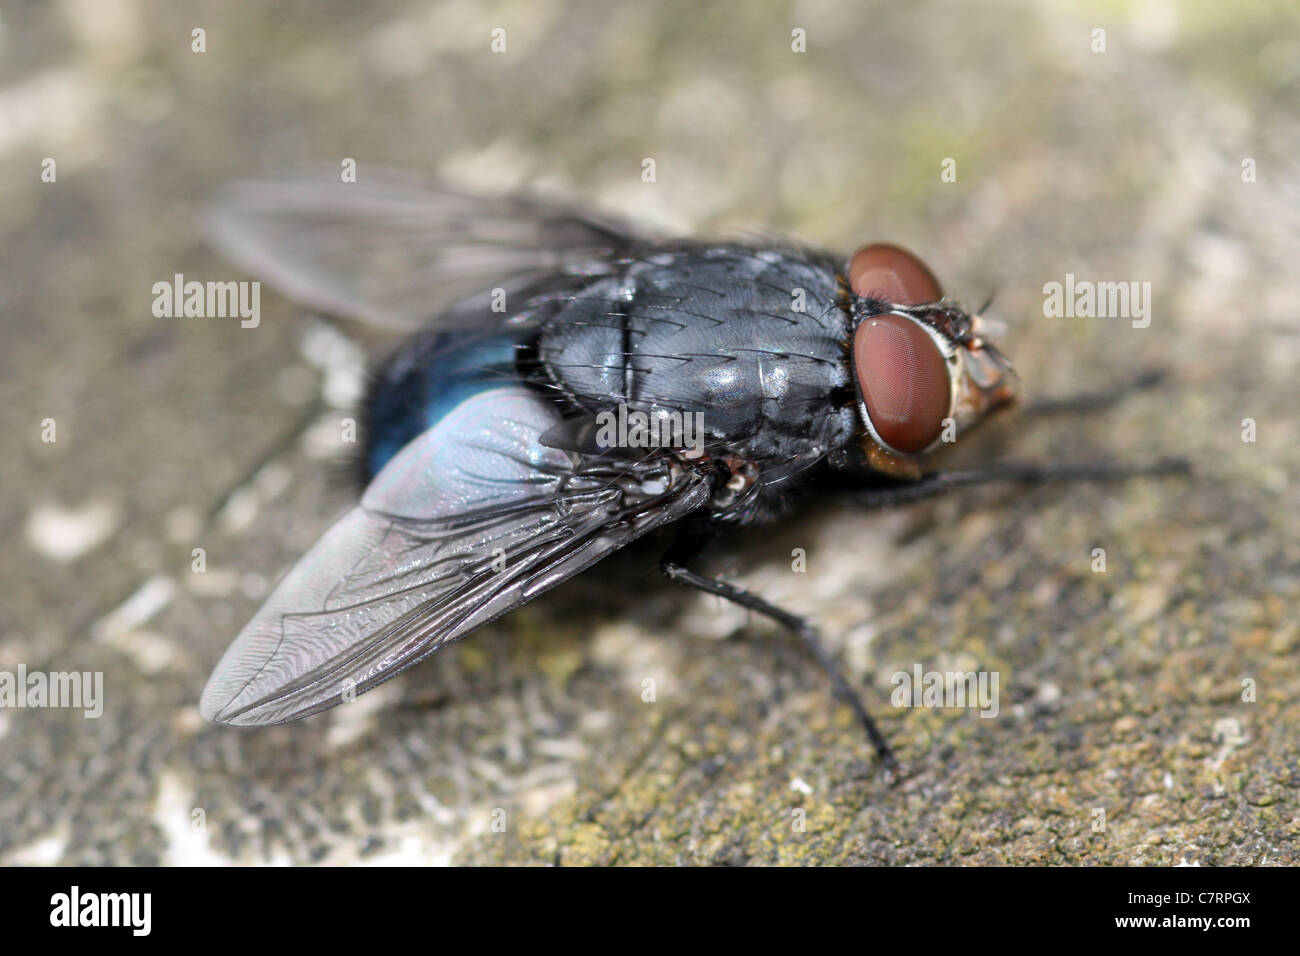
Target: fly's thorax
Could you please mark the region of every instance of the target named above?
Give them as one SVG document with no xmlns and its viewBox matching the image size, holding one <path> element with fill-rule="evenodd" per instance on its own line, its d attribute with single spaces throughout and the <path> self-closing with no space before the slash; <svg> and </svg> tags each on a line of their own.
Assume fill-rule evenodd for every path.
<svg viewBox="0 0 1300 956">
<path fill-rule="evenodd" d="M 625 264 L 621 271 L 594 281 L 548 316 L 539 333 L 538 359 L 550 380 L 573 403 L 591 412 L 621 406 L 700 413 L 709 449 L 735 454 L 763 464 L 813 457 L 850 439 L 853 431 L 852 413 L 838 396 L 852 385 L 842 346 L 850 324 L 833 263 L 803 251 L 698 245 L 650 252 Z"/>
</svg>

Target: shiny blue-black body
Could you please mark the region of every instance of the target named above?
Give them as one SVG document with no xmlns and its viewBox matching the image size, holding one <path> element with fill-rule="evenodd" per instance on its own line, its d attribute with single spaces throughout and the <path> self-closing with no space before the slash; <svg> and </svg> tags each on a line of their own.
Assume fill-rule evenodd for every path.
<svg viewBox="0 0 1300 956">
<path fill-rule="evenodd" d="M 848 347 L 851 320 L 837 263 L 828 256 L 796 249 L 755 249 L 739 245 L 683 246 L 623 258 L 603 274 L 551 277 L 508 298 L 508 310 L 484 315 L 483 330 L 430 331 L 415 335 L 382 367 L 370 394 L 366 472 L 372 477 L 408 442 L 438 421 L 468 395 L 514 380 L 526 381 L 561 408 L 565 417 L 581 419 L 621 404 L 653 414 L 658 410 L 701 413 L 710 457 L 722 463 L 755 463 L 759 489 L 744 498 L 746 507 L 763 501 L 766 486 L 780 481 L 788 488 L 817 465 L 847 454 L 855 429 Z M 719 506 L 719 516 L 733 516 L 733 502 Z"/>
</svg>

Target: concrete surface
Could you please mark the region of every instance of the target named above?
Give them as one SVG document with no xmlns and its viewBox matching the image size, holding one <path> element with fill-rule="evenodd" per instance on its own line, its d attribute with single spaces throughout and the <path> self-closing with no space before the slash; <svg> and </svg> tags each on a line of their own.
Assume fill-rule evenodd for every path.
<svg viewBox="0 0 1300 956">
<path fill-rule="evenodd" d="M 0 28 L 2 511 L 0 669 L 102 671 L 105 712 L 0 709 L 0 863 L 405 862 L 475 863 L 1296 864 L 1300 697 L 1297 262 L 1300 258 L 1300 22 L 1291 4 L 763 4 L 351 3 L 274 5 L 66 0 L 5 9 Z M 901 754 L 906 773 L 894 788 L 881 781 L 858 730 L 794 641 L 738 611 L 657 581 L 650 552 L 633 554 L 525 609 L 348 706 L 301 724 L 245 734 L 203 724 L 195 705 L 210 668 L 271 583 L 348 502 L 337 438 L 363 354 L 383 352 L 264 289 L 261 324 L 153 317 L 151 284 L 172 278 L 247 279 L 203 246 L 195 212 L 225 179 L 339 164 L 341 157 L 406 166 L 493 191 L 531 183 L 676 229 L 779 231 L 842 250 L 875 238 L 921 251 L 953 294 L 975 306 L 996 286 L 995 315 L 1031 396 L 1102 387 L 1153 363 L 1170 369 L 1172 382 L 1095 416 L 1000 424 L 954 451 L 957 460 L 1190 457 L 1197 476 L 1103 487 L 984 488 L 885 514 L 821 509 L 717 552 L 712 569 L 818 620 Z M 922 669 L 997 671 L 1000 715 L 889 706 L 892 673 Z M 1151 282 L 1152 319 L 1043 317 L 1043 286 L 1066 277 Z M 640 182 L 642 158 L 657 159 L 657 183 Z M 807 549 L 808 572 L 791 573 L 792 549 Z M 506 53 L 490 52 L 492 28 L 506 28 Z M 57 181 L 40 181 L 43 158 L 56 159 Z M 206 29 L 206 53 L 191 52 L 193 28 Z M 793 29 L 806 30 L 807 53 L 791 52 Z"/>
</svg>

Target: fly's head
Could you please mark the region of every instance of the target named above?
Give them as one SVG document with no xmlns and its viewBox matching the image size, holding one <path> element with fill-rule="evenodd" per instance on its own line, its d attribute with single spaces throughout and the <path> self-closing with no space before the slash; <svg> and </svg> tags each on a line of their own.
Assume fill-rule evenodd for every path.
<svg viewBox="0 0 1300 956">
<path fill-rule="evenodd" d="M 1018 381 L 1007 359 L 986 337 L 986 324 L 945 299 L 934 275 L 917 257 L 895 246 L 876 244 L 859 250 L 849 263 L 848 281 L 852 320 L 851 360 L 859 417 L 864 429 L 861 441 L 870 468 L 900 478 L 920 477 L 922 458 L 1015 401 Z"/>
</svg>

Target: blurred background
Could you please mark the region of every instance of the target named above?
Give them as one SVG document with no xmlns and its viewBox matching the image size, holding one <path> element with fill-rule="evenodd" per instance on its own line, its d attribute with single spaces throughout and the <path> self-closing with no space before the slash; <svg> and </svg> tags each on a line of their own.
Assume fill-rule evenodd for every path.
<svg viewBox="0 0 1300 956">
<path fill-rule="evenodd" d="M 349 2 L 250 4 L 129 0 L 6 1 L 0 8 L 0 387 L 1 669 L 102 671 L 105 712 L 0 709 L 0 863 L 1297 863 L 1300 485 L 1296 480 L 1300 288 L 1300 17 L 1293 3 L 771 3 Z M 1004 422 L 957 451 L 960 461 L 1191 458 L 1197 476 L 1102 487 L 985 488 L 890 513 L 815 512 L 720 551 L 712 569 L 818 621 L 907 766 L 897 787 L 884 785 L 859 730 L 794 640 L 716 600 L 660 584 L 645 560 L 626 560 L 535 602 L 350 705 L 295 725 L 248 733 L 205 725 L 195 704 L 214 663 L 279 575 L 350 502 L 339 476 L 338 420 L 354 409 L 365 363 L 390 346 L 263 291 L 260 324 L 153 316 L 154 282 L 249 279 L 205 246 L 198 217 L 217 186 L 233 178 L 338 168 L 342 159 L 405 167 L 477 191 L 542 190 L 678 232 L 787 235 L 846 253 L 870 239 L 904 243 L 928 261 L 951 295 L 975 308 L 988 298 L 1031 398 L 1105 387 L 1152 365 L 1169 370 L 1169 382 L 1095 416 Z M 1001 715 L 889 707 L 890 675 L 915 665 L 1000 673 Z M 1043 286 L 1067 277 L 1151 283 L 1151 320 L 1045 317 Z M 792 549 L 807 550 L 808 573 L 790 573 Z"/>
</svg>

